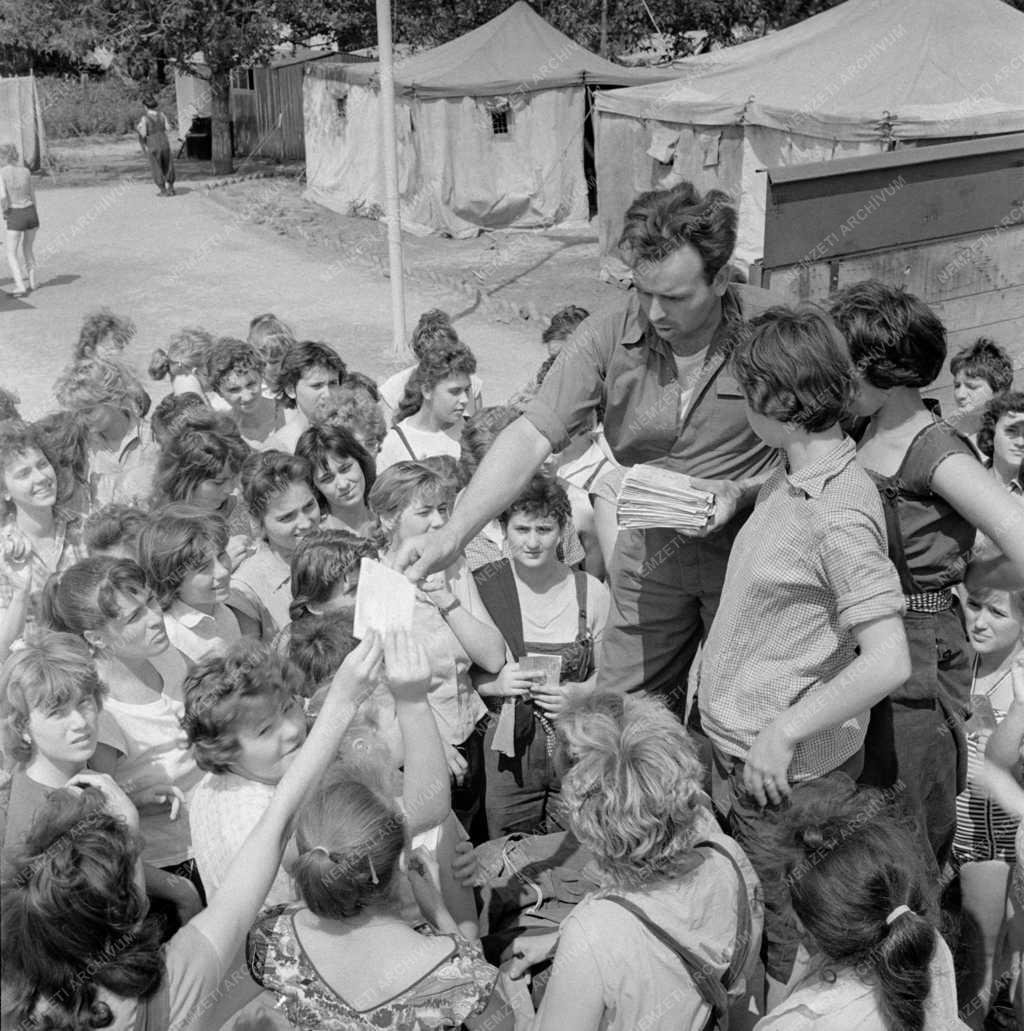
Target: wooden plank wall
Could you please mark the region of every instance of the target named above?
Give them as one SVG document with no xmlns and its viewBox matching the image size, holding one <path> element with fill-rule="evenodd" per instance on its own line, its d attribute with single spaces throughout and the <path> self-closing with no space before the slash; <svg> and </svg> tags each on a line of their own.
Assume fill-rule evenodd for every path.
<svg viewBox="0 0 1024 1031">
<path fill-rule="evenodd" d="M 1014 385 L 1024 390 L 1024 224 L 1017 223 L 998 229 L 911 246 L 810 263 L 802 263 L 764 271 L 760 283 L 791 302 L 810 301 L 825 303 L 832 292 L 852 283 L 871 278 L 902 285 L 929 303 L 947 324 L 950 355 L 980 336 L 989 336 L 1012 355 L 1018 374 Z M 951 377 L 947 368 L 929 393 L 942 399 L 944 411 L 951 407 Z"/>
<path fill-rule="evenodd" d="M 231 89 L 230 105 L 233 128 L 233 138 L 234 154 L 239 155 L 249 154 L 255 146 L 259 136 L 257 113 L 256 91 Z M 261 69 L 255 69 L 257 74 Z"/>
</svg>

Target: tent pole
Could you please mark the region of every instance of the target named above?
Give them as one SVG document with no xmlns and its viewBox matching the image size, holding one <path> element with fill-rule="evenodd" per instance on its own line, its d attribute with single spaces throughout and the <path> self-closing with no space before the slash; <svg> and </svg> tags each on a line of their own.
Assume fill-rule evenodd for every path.
<svg viewBox="0 0 1024 1031">
<path fill-rule="evenodd" d="M 393 48 L 390 0 L 376 0 L 377 23 L 383 132 L 386 197 L 385 216 L 388 232 L 388 252 L 392 307 L 393 353 L 397 356 L 407 353 L 400 210 L 399 203 L 397 147 L 395 129 L 395 116 Z"/>
</svg>

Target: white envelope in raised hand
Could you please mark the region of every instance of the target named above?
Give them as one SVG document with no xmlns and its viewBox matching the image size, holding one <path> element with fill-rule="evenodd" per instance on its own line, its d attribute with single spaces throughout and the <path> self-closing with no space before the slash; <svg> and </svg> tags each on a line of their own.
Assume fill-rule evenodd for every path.
<svg viewBox="0 0 1024 1031">
<path fill-rule="evenodd" d="M 363 557 L 360 564 L 360 573 L 354 613 L 354 636 L 359 639 L 364 638 L 369 630 L 375 630 L 382 634 L 391 629 L 412 630 L 416 592 L 414 585 L 403 575 L 372 559 Z"/>
</svg>

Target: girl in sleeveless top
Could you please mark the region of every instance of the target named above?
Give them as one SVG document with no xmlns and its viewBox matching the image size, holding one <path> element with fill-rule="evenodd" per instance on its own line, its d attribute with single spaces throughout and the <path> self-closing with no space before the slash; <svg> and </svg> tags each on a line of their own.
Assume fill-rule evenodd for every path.
<svg viewBox="0 0 1024 1031">
<path fill-rule="evenodd" d="M 478 678 L 478 689 L 498 718 L 490 721 L 485 739 L 486 789 L 485 802 L 491 838 L 515 832 L 543 833 L 565 826 L 559 807 L 560 780 L 553 761 L 554 725 L 571 696 L 591 689 L 596 675 L 596 655 L 607 618 L 610 597 L 606 586 L 585 572 L 571 570 L 556 557 L 559 542 L 572 514 L 565 490 L 552 479 L 538 476 L 519 499 L 499 517 L 512 558 L 482 566 L 474 574 L 481 598 L 504 637 L 512 658 L 497 676 Z M 549 677 L 536 669 L 546 661 L 540 655 L 559 666 L 558 673 Z"/>
<path fill-rule="evenodd" d="M 461 452 L 459 441 L 463 419 L 468 409 L 472 374 L 476 371 L 476 359 L 466 346 L 458 342 L 447 342 L 427 351 L 406 384 L 405 392 L 396 412 L 391 430 L 384 439 L 377 460 L 378 473 L 399 461 L 418 461 L 435 455 L 448 454 L 458 459 Z"/>
<path fill-rule="evenodd" d="M 22 297 L 36 288 L 36 267 L 33 246 L 39 223 L 35 202 L 34 190 L 29 170 L 21 163 L 18 150 L 13 144 L 0 145 L 0 204 L 6 225 L 6 247 L 8 262 L 14 279 L 15 287 L 13 296 Z M 22 273 L 20 256 L 24 255 L 25 273 Z"/>
<path fill-rule="evenodd" d="M 962 725 L 970 694 L 970 673 L 963 628 L 952 589 L 966 578 L 968 588 L 982 584 L 1011 590 L 1024 585 L 1024 511 L 993 479 L 950 425 L 936 420 L 919 393 L 939 375 L 946 357 L 946 331 L 936 314 L 917 297 L 876 281 L 865 281 L 838 292 L 830 310 L 847 339 L 859 377 L 853 413 L 868 420 L 859 444 L 858 458 L 879 485 L 885 510 L 890 556 L 901 578 L 906 604 L 904 623 L 911 654 L 912 678 L 876 708 L 866 742 L 865 780 L 887 788 L 899 778 L 901 795 L 915 815 L 940 869 L 949 857 L 955 828 L 955 797 L 964 785 L 966 758 Z M 977 529 L 985 533 L 1003 553 L 988 561 L 971 557 Z"/>
</svg>

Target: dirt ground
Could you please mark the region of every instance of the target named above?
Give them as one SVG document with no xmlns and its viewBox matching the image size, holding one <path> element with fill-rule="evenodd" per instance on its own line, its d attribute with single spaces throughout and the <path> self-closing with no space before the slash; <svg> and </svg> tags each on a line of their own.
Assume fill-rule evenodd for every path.
<svg viewBox="0 0 1024 1031">
<path fill-rule="evenodd" d="M 301 199 L 301 183 L 286 174 L 208 190 L 211 178 L 198 163 L 180 162 L 178 197 L 158 198 L 137 143 L 129 136 L 118 140 L 86 139 L 52 145 L 53 172 L 39 182 L 38 199 L 42 227 L 38 235 L 39 289 L 23 300 L 0 294 L 0 382 L 21 393 L 23 414 L 31 418 L 53 407 L 52 383 L 68 359 L 81 322 L 88 312 L 105 305 L 134 319 L 139 331 L 127 357 L 144 377 L 152 351 L 183 325 L 200 325 L 214 333 L 244 336 L 251 316 L 272 310 L 291 323 L 301 336 L 332 342 L 352 367 L 380 377 L 409 362 L 407 357 L 394 355 L 391 343 L 390 286 L 386 273 L 386 244 L 381 223 L 333 215 Z M 597 280 L 596 240 L 545 234 L 493 234 L 470 241 L 406 239 L 406 318 L 409 329 L 423 310 L 440 306 L 454 315 L 459 332 L 476 353 L 488 403 L 499 403 L 523 385 L 543 359 L 541 315 L 573 302 L 597 311 L 617 304 L 622 292 Z M 0 292 L 12 290 L 12 280 L 4 262 L 0 269 Z M 147 381 L 155 397 L 162 396 L 164 386 Z M 238 166 L 239 173 L 267 169 Z"/>
</svg>

